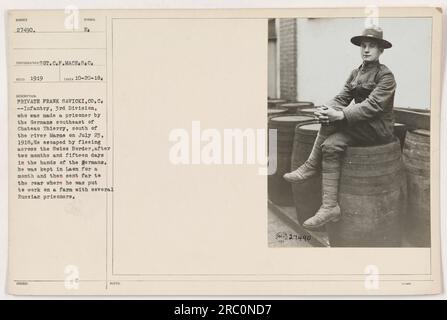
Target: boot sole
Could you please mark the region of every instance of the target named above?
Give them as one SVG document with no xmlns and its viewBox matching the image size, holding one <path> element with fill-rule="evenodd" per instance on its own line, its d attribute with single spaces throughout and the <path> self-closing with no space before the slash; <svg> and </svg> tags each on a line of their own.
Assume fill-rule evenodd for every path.
<svg viewBox="0 0 447 320">
<path fill-rule="evenodd" d="M 327 221 L 320 224 L 316 225 L 309 226 L 303 225 L 303 228 L 310 230 L 314 230 L 320 228 L 330 222 L 337 222 L 342 218 L 338 217 L 335 217 Z"/>
<path fill-rule="evenodd" d="M 292 180 L 288 178 L 283 177 L 287 182 L 299 184 L 303 183 L 311 179 L 312 178 L 316 177 L 318 175 L 313 175 L 304 179 L 296 180 Z"/>
<path fill-rule="evenodd" d="M 291 180 L 286 178 L 284 178 L 287 182 L 291 183 L 300 184 L 305 182 L 309 179 L 294 180 Z"/>
</svg>

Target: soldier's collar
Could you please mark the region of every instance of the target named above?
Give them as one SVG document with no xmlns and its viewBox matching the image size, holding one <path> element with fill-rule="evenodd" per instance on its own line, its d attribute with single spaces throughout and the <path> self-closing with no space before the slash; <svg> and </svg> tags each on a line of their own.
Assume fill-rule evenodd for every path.
<svg viewBox="0 0 447 320">
<path fill-rule="evenodd" d="M 370 62 L 362 61 L 364 62 L 360 65 L 359 70 L 369 70 L 380 65 L 380 61 L 378 60 Z"/>
</svg>

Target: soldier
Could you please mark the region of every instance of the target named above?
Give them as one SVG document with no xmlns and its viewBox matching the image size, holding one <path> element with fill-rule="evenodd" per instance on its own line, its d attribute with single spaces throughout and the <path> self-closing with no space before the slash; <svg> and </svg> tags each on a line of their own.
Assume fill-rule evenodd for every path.
<svg viewBox="0 0 447 320">
<path fill-rule="evenodd" d="M 393 132 L 394 124 L 393 107 L 396 84 L 393 74 L 387 67 L 379 62 L 379 58 L 385 49 L 391 48 L 392 44 L 384 39 L 382 30 L 376 26 L 364 30 L 362 35 L 351 38 L 353 44 L 359 46 L 363 63 L 351 72 L 341 92 L 328 102 L 320 107 L 315 114 L 322 125 L 315 142 L 310 156 L 304 164 L 294 171 L 283 175 L 286 180 L 293 183 L 300 183 L 317 174 L 322 168 L 322 205 L 315 215 L 304 222 L 303 227 L 310 229 L 316 229 L 331 221 L 338 221 L 341 215 L 340 208 L 338 204 L 338 189 L 341 167 L 341 157 L 346 148 L 351 145 L 364 146 L 390 143 L 394 138 Z"/>
</svg>

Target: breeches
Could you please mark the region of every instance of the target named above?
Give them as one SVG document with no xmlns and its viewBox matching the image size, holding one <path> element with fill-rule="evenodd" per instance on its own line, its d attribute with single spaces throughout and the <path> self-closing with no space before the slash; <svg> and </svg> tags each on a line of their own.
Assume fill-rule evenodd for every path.
<svg viewBox="0 0 447 320">
<path fill-rule="evenodd" d="M 371 126 L 365 122 L 360 122 L 360 123 L 350 126 L 341 123 L 337 123 L 328 125 L 322 125 L 319 134 L 325 137 L 327 137 L 321 145 L 323 153 L 327 154 L 344 152 L 348 146 L 368 146 L 386 143 L 390 142 L 392 139 L 388 141 L 383 141 L 383 138 L 379 137 Z"/>
</svg>

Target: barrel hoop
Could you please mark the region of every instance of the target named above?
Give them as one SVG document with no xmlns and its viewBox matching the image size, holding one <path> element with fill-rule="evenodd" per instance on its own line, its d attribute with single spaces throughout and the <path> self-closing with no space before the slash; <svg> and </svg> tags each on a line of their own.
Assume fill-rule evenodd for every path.
<svg viewBox="0 0 447 320">
<path fill-rule="evenodd" d="M 403 153 L 402 157 L 404 160 L 404 162 L 413 163 L 417 163 L 423 165 L 421 166 L 425 166 L 425 163 L 428 167 L 430 164 L 430 157 L 420 156 L 417 155 L 413 153 L 407 154 L 409 153 Z"/>
<path fill-rule="evenodd" d="M 404 144 L 404 146 L 403 150 L 408 153 L 417 153 L 417 154 L 429 156 L 430 154 L 430 150 L 429 146 L 425 147 L 419 144 L 409 144 L 407 140 Z"/>
<path fill-rule="evenodd" d="M 419 154 L 415 152 L 406 152 L 406 150 L 404 150 L 403 157 L 410 159 L 413 159 L 418 160 L 424 162 L 430 162 L 430 157 L 429 155 Z"/>
<path fill-rule="evenodd" d="M 410 135 L 405 136 L 407 137 L 405 142 L 413 145 L 420 146 L 429 147 L 430 145 L 430 141 L 428 140 L 422 140 L 412 139 L 414 138 Z"/>
<path fill-rule="evenodd" d="M 373 165 L 377 166 L 381 164 L 382 163 L 389 162 L 400 159 L 402 155 L 400 151 L 398 152 L 386 153 L 382 153 L 371 155 L 360 155 L 352 156 L 348 158 L 345 157 L 343 163 L 347 164 L 345 165 L 352 164 L 356 164 Z"/>
<path fill-rule="evenodd" d="M 393 142 L 383 145 L 372 146 L 362 147 L 348 147 L 346 151 L 346 156 L 351 156 L 359 154 L 364 154 L 362 155 L 369 154 L 388 153 L 393 151 L 394 150 L 400 150 L 400 144 L 397 140 Z"/>
<path fill-rule="evenodd" d="M 416 167 L 408 166 L 405 167 L 407 171 L 408 172 L 414 175 L 427 178 L 430 177 L 430 169 L 424 169 Z"/>
<path fill-rule="evenodd" d="M 277 124 L 281 126 L 284 125 L 293 125 L 300 122 L 304 121 L 313 120 L 313 118 L 306 116 L 295 115 L 287 116 L 281 116 L 271 118 L 269 121 L 269 122 Z"/>
<path fill-rule="evenodd" d="M 412 168 L 424 170 L 429 170 L 430 168 L 430 161 L 426 160 L 417 159 L 409 157 L 405 155 L 403 157 L 403 162 L 404 166 L 408 168 Z"/>
<path fill-rule="evenodd" d="M 379 168 L 376 167 L 372 168 L 367 166 L 361 165 L 357 165 L 347 164 L 343 163 L 342 170 L 342 175 L 349 177 L 374 177 L 391 174 L 401 169 L 402 165 L 401 161 L 397 161 L 393 160 L 393 161 L 381 163 L 381 167 Z"/>
<path fill-rule="evenodd" d="M 430 155 L 430 149 L 427 149 L 419 148 L 416 146 L 412 148 L 405 144 L 403 149 L 404 153 L 410 154 L 413 153 L 419 156 L 424 157 L 429 157 Z"/>
<path fill-rule="evenodd" d="M 369 181 L 362 181 L 361 182 L 362 178 L 350 179 L 342 178 L 340 185 L 340 194 L 368 195 L 386 194 L 392 191 L 396 191 L 403 187 L 403 179 L 405 179 L 402 173 L 394 175 L 393 173 L 392 178 L 385 176 L 376 178 L 373 183 L 370 178 Z"/>
</svg>

